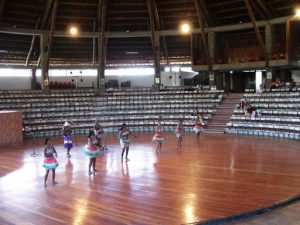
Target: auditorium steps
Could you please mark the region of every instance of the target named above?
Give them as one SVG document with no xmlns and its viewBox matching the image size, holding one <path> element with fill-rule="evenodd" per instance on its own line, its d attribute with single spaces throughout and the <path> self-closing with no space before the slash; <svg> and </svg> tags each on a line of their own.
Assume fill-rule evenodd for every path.
<svg viewBox="0 0 300 225">
<path fill-rule="evenodd" d="M 243 93 L 227 93 L 224 97 L 223 101 L 222 101 L 217 110 L 214 114 L 210 122 L 205 130 L 208 133 L 224 133 L 225 127 L 226 129 L 226 124 L 228 123 L 237 104 L 239 104 L 240 99 L 243 98 Z"/>
</svg>

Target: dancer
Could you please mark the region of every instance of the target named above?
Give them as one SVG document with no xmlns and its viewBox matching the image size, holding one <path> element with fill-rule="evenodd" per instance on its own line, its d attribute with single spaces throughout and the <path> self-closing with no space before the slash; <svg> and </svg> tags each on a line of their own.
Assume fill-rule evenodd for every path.
<svg viewBox="0 0 300 225">
<path fill-rule="evenodd" d="M 129 139 L 129 135 L 131 135 L 131 133 L 128 128 L 126 124 L 124 122 L 119 130 L 118 138 L 119 136 L 120 143 L 122 150 L 121 160 L 123 161 L 123 158 L 125 150 L 126 150 L 125 160 L 128 161 L 129 161 L 128 155 L 129 151 L 130 140 Z"/>
<path fill-rule="evenodd" d="M 67 150 L 67 157 L 71 157 L 70 152 L 71 148 L 73 147 L 72 140 L 72 130 L 71 125 L 73 125 L 69 122 L 65 122 L 63 128 L 62 128 L 64 139 L 64 146 Z"/>
<path fill-rule="evenodd" d="M 194 128 L 194 130 L 196 134 L 196 139 L 199 139 L 200 138 L 200 134 L 203 130 L 202 125 L 203 125 L 203 121 L 201 115 L 198 114 L 197 117 Z"/>
<path fill-rule="evenodd" d="M 57 159 L 56 161 L 57 153 L 55 149 L 51 144 L 51 142 L 50 138 L 48 138 L 45 140 L 44 153 L 44 157 L 45 157 L 43 166 L 46 170 L 46 172 L 44 180 L 44 186 L 47 186 L 46 182 L 47 182 L 48 175 L 50 170 L 52 170 L 52 182 L 53 184 L 57 184 L 57 182 L 55 180 L 55 170 L 58 166 Z M 55 155 L 55 158 L 54 156 Z"/>
<path fill-rule="evenodd" d="M 163 134 L 162 135 L 162 131 L 161 122 L 159 121 L 157 125 L 155 130 L 155 134 L 152 141 L 154 142 L 158 142 L 157 143 L 156 151 L 157 153 L 161 151 L 162 145 L 162 144 L 165 140 L 165 138 Z"/>
<path fill-rule="evenodd" d="M 179 120 L 179 122 L 176 128 L 176 131 L 175 131 L 177 138 L 177 147 L 181 147 L 182 138 L 184 130 L 182 122 L 182 120 Z"/>
<path fill-rule="evenodd" d="M 95 134 L 93 130 L 90 130 L 88 137 L 88 143 L 83 149 L 84 153 L 88 156 L 90 157 L 88 169 L 88 173 L 89 175 L 94 174 L 97 172 L 96 167 L 96 158 L 102 155 L 103 153 L 103 149 L 100 142 L 100 146 L 96 138 Z M 93 171 L 91 171 L 91 168 L 93 168 Z M 98 147 L 99 145 L 100 147 L 100 148 Z"/>
<path fill-rule="evenodd" d="M 104 150 L 108 150 L 106 144 L 106 137 L 104 131 L 104 130 L 100 124 L 99 125 L 99 121 L 96 121 L 95 125 L 94 126 L 94 131 L 97 139 L 99 143 L 101 143 Z"/>
</svg>

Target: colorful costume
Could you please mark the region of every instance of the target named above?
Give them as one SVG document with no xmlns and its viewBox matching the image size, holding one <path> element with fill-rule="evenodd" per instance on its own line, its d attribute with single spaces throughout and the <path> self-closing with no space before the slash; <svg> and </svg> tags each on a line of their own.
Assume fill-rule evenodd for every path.
<svg viewBox="0 0 300 225">
<path fill-rule="evenodd" d="M 201 126 L 196 124 L 194 127 L 195 134 L 196 133 L 202 132 L 202 127 Z"/>
<path fill-rule="evenodd" d="M 129 136 L 130 132 L 128 131 L 120 131 L 119 136 L 121 148 L 124 148 L 129 147 L 130 142 L 129 140 Z"/>
<path fill-rule="evenodd" d="M 103 149 L 102 147 L 98 148 L 100 147 L 94 147 L 94 148 L 87 145 L 85 145 L 83 149 L 84 153 L 91 158 L 95 158 L 101 156 L 103 153 Z"/>
<path fill-rule="evenodd" d="M 54 153 L 56 153 L 55 149 L 51 146 L 52 147 L 47 147 L 46 145 L 45 150 L 45 157 L 43 167 L 48 170 L 52 169 L 56 169 L 58 166 L 59 165 L 55 157 L 54 158 Z"/>
<path fill-rule="evenodd" d="M 69 122 L 65 122 L 62 131 L 63 129 L 64 143 L 64 147 L 67 149 L 71 149 L 73 146 L 72 142 L 72 138 L 71 134 L 72 134 L 71 124 Z"/>
<path fill-rule="evenodd" d="M 72 136 L 64 136 L 64 147 L 67 149 L 71 149 L 73 147 L 72 140 Z"/>
<path fill-rule="evenodd" d="M 183 136 L 183 131 L 181 127 L 177 128 L 175 132 L 177 137 L 178 138 Z"/>
<path fill-rule="evenodd" d="M 161 128 L 157 128 L 156 131 L 155 135 L 153 137 L 152 141 L 155 142 L 162 142 L 160 143 L 165 142 L 165 138 L 164 135 L 161 134 Z"/>
</svg>

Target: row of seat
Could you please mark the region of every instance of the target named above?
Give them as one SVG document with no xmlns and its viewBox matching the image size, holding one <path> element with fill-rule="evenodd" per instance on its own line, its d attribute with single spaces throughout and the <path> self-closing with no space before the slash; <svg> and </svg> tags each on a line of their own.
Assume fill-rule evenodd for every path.
<svg viewBox="0 0 300 225">
<path fill-rule="evenodd" d="M 263 93 L 245 93 L 244 96 L 246 98 L 258 98 L 262 97 L 267 98 L 267 97 L 271 98 L 282 97 L 299 97 L 300 93 L 298 92 L 281 92 L 277 93 L 271 92 L 267 92 Z"/>
<path fill-rule="evenodd" d="M 264 121 L 271 122 L 279 122 L 283 123 L 285 122 L 300 123 L 300 117 L 296 117 L 286 116 L 282 117 L 276 116 L 265 116 L 267 115 L 252 118 L 247 116 L 236 115 L 232 115 L 234 116 L 231 116 L 231 120 L 244 121 L 249 121 L 266 122 Z"/>
<path fill-rule="evenodd" d="M 288 88 L 284 88 L 272 89 L 262 89 L 260 90 L 264 93 L 265 92 L 287 92 L 300 91 L 300 87 L 293 87 L 292 89 Z M 245 89 L 245 92 L 248 93 L 254 93 L 257 91 L 254 89 Z"/>
<path fill-rule="evenodd" d="M 173 89 L 172 95 L 165 95 L 159 92 L 143 91 L 151 93 L 150 97 L 137 95 L 139 92 L 132 90 L 121 95 L 114 97 L 113 101 L 108 96 L 104 97 L 93 97 L 94 91 L 86 90 L 88 94 L 82 91 L 70 91 L 71 93 L 65 91 L 52 93 L 50 96 L 44 94 L 39 91 L 21 92 L 12 93 L 8 92 L 4 96 L 0 94 L 3 101 L 0 104 L 1 109 L 13 109 L 22 111 L 25 131 L 26 135 L 30 133 L 40 137 L 44 136 L 61 135 L 61 130 L 63 123 L 67 120 L 74 123 L 73 127 L 75 134 L 85 134 L 93 125 L 95 120 L 99 119 L 106 132 L 113 132 L 117 131 L 121 124 L 126 122 L 131 129 L 141 131 L 153 131 L 160 118 L 166 130 L 173 131 L 179 120 L 183 120 L 183 124 L 187 127 L 187 131 L 192 131 L 195 118 L 189 114 L 192 109 L 196 108 L 202 113 L 204 123 L 208 123 L 213 113 L 222 99 L 222 92 L 208 91 L 199 93 L 179 92 L 177 95 Z M 126 102 L 127 97 L 132 100 Z M 155 99 L 159 99 L 159 101 L 152 101 Z"/>
<path fill-rule="evenodd" d="M 238 134 L 243 135 L 249 135 L 262 136 L 269 137 L 284 138 L 300 140 L 300 135 L 299 133 L 287 132 L 270 130 L 266 130 L 250 129 L 244 129 L 238 128 L 240 129 L 225 129 L 225 133 L 230 134 L 234 134 L 234 135 Z"/>
<path fill-rule="evenodd" d="M 300 92 L 294 91 L 292 92 L 282 92 L 278 93 L 274 92 L 270 92 L 261 94 L 247 93 L 244 94 L 244 98 L 246 102 L 259 109 L 260 111 L 258 115 L 254 116 L 246 116 L 242 109 L 235 109 L 230 121 L 227 124 L 227 128 L 224 133 L 238 134 L 253 135 L 277 137 L 293 138 L 297 139 L 300 132 Z"/>
</svg>

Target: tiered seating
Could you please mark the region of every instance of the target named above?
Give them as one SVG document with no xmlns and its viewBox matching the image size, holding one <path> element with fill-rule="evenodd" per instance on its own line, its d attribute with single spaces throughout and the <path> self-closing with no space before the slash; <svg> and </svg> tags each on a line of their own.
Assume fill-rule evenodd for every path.
<svg viewBox="0 0 300 225">
<path fill-rule="evenodd" d="M 274 89 L 270 92 L 263 92 L 263 94 L 257 94 L 250 91 L 252 90 L 247 90 L 244 97 L 248 103 L 261 110 L 261 115 L 251 119 L 249 116 L 245 116 L 244 112 L 240 109 L 235 109 L 230 121 L 227 125 L 228 127 L 225 131 L 226 133 L 237 134 L 242 134 L 263 136 L 280 137 L 295 139 L 300 139 L 300 93 L 298 88 L 294 88 L 292 91 L 285 89 Z"/>
<path fill-rule="evenodd" d="M 23 120 L 25 133 L 30 135 L 34 134 L 38 137 L 61 135 L 61 130 L 63 123 L 67 120 L 74 123 L 74 130 L 75 134 L 82 134 L 87 133 L 88 129 L 90 129 L 94 123 L 95 119 L 95 114 L 93 106 L 94 90 L 84 89 L 83 90 L 51 91 L 51 95 L 47 95 L 40 91 L 0 91 L 0 110 L 17 110 L 23 112 Z"/>
<path fill-rule="evenodd" d="M 203 91 L 196 90 L 192 91 L 188 91 L 183 88 L 167 88 L 159 92 L 155 92 L 148 88 L 144 88 L 140 89 L 125 89 L 127 90 L 118 89 L 110 90 L 105 97 L 99 98 L 96 99 L 96 106 L 97 116 L 103 127 L 106 127 L 109 132 L 117 132 L 122 123 L 127 123 L 133 131 L 142 132 L 153 131 L 160 117 L 165 131 L 173 132 L 175 127 L 181 118 L 187 131 L 192 131 L 194 123 L 194 117 L 190 115 L 190 110 L 197 108 L 202 114 L 203 118 L 206 124 L 210 120 L 218 105 L 221 101 L 223 96 L 223 91 Z"/>
</svg>

